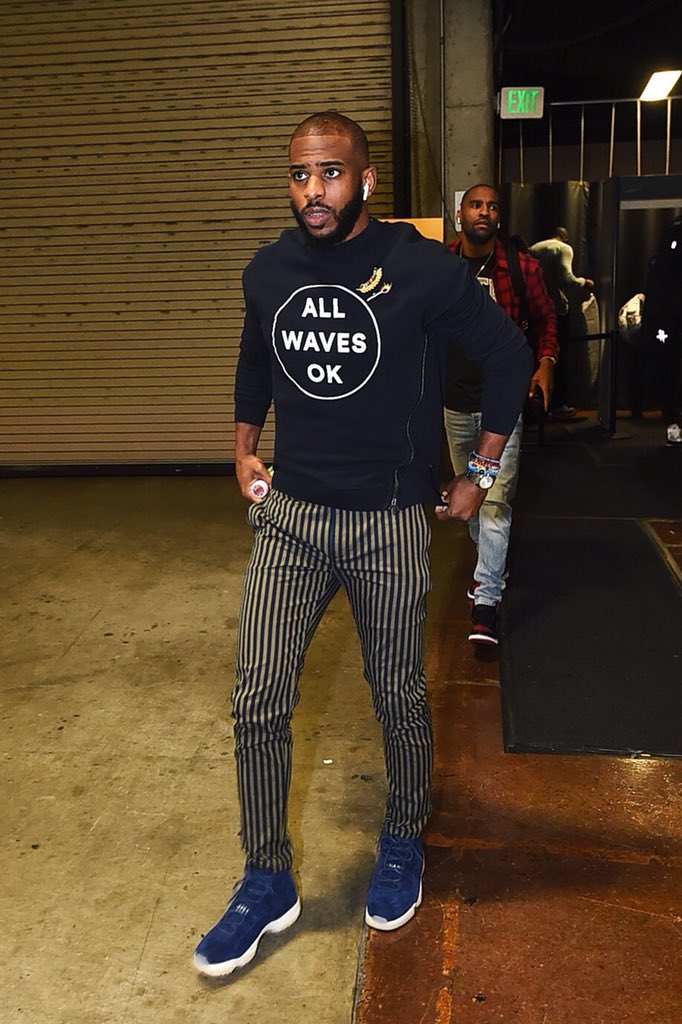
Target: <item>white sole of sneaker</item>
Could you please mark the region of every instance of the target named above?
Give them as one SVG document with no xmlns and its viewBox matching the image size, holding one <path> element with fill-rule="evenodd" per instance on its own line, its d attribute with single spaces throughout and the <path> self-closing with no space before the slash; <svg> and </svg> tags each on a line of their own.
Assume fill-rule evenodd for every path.
<svg viewBox="0 0 682 1024">
<path fill-rule="evenodd" d="M 269 933 L 277 934 L 285 930 L 295 923 L 301 912 L 301 903 L 298 899 L 295 904 L 281 917 L 269 923 L 261 932 L 250 947 L 238 958 L 218 963 L 210 963 L 203 957 L 195 953 L 193 957 L 193 965 L 200 974 L 209 977 L 222 977 L 227 976 L 236 970 L 247 965 L 255 957 L 259 943 L 264 934 Z"/>
<path fill-rule="evenodd" d="M 369 913 L 368 909 L 365 910 L 365 922 L 368 926 L 381 931 L 389 931 L 396 930 L 414 917 L 416 910 L 420 905 L 422 901 L 422 885 L 420 881 L 418 897 L 414 905 L 399 918 L 390 921 L 377 917 L 372 917 Z"/>
<path fill-rule="evenodd" d="M 493 646 L 497 646 L 499 642 L 498 639 L 487 634 L 474 632 L 471 632 L 468 636 L 468 638 L 471 642 Z"/>
</svg>

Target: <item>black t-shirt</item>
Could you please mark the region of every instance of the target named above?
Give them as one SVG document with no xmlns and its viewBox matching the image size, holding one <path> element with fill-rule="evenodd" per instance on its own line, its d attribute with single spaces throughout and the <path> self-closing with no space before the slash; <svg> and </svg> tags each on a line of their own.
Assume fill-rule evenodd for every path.
<svg viewBox="0 0 682 1024">
<path fill-rule="evenodd" d="M 444 402 L 446 408 L 461 412 L 477 412 L 481 411 L 482 393 L 482 380 L 480 371 L 476 364 L 469 360 L 457 349 L 453 349 L 449 352 Z M 486 256 L 469 257 L 460 254 L 463 261 L 467 263 L 472 274 L 495 300 L 495 294 L 492 273 L 496 260 L 495 248 Z"/>
</svg>

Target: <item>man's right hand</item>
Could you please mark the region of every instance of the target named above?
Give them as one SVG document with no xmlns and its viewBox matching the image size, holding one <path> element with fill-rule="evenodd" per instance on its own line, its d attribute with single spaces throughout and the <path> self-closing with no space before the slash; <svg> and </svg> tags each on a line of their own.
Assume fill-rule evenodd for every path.
<svg viewBox="0 0 682 1024">
<path fill-rule="evenodd" d="M 236 461 L 235 467 L 237 479 L 242 496 L 251 502 L 259 500 L 250 492 L 250 488 L 254 480 L 260 479 L 266 482 L 270 487 L 271 477 L 264 463 L 255 455 L 244 455 Z"/>
</svg>

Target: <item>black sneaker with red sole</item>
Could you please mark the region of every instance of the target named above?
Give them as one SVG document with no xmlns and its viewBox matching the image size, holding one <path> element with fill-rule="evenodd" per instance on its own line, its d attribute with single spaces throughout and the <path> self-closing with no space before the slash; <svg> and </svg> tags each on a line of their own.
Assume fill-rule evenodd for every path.
<svg viewBox="0 0 682 1024">
<path fill-rule="evenodd" d="M 472 610 L 471 621 L 471 629 L 467 638 L 474 643 L 484 645 L 498 645 L 499 641 L 497 631 L 497 607 L 479 603 L 475 603 Z"/>
</svg>

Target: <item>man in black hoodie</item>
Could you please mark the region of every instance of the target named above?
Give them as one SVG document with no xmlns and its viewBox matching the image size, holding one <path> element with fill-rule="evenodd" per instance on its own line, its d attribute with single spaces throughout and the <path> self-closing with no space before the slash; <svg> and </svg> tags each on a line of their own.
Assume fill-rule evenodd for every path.
<svg viewBox="0 0 682 1024">
<path fill-rule="evenodd" d="M 298 680 L 307 646 L 332 596 L 343 586 L 352 605 L 377 718 L 382 726 L 389 796 L 364 918 L 371 927 L 392 931 L 410 919 L 421 901 L 423 862 L 421 834 L 430 814 L 432 741 L 423 665 L 423 626 L 430 579 L 428 561 L 430 530 L 424 505 L 433 504 L 440 519 L 471 517 L 494 482 L 504 444 L 519 415 L 533 366 L 524 336 L 477 284 L 464 263 L 437 242 L 423 238 L 411 225 L 382 223 L 370 218 L 366 203 L 378 183 L 364 132 L 355 122 L 333 111 L 307 117 L 295 130 L 290 141 L 289 183 L 292 211 L 298 223 L 256 254 L 243 275 L 246 312 L 235 385 L 236 473 L 256 538 L 245 580 L 239 631 L 233 710 L 245 873 L 223 916 L 196 947 L 194 965 L 203 975 L 225 976 L 254 958 L 261 935 L 290 927 L 301 911 L 292 871 L 292 850 L 286 822 L 291 762 L 291 716 L 298 699 Z M 442 384 L 451 343 L 479 365 L 483 374 L 482 433 L 465 473 L 441 490 L 438 477 L 442 423 Z M 277 412 L 273 478 L 256 452 L 261 429 L 272 402 Z"/>
</svg>

